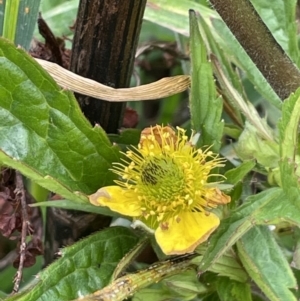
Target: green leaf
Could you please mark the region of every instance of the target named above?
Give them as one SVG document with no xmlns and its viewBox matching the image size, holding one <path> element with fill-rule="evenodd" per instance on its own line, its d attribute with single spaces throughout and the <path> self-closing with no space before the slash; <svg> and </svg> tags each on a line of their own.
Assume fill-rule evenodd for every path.
<svg viewBox="0 0 300 301">
<path fill-rule="evenodd" d="M 8 0 L 4 0 L 0 2 L 0 36 L 6 37 L 15 42 L 15 44 L 20 46 L 29 51 L 29 49 L 37 19 L 40 4 L 40 0 L 21 0 L 14 1 Z M 4 31 L 12 32 L 8 36 Z"/>
<path fill-rule="evenodd" d="M 181 34 L 188 36 L 188 30 L 189 26 L 187 18 L 187 11 L 192 8 L 195 11 L 200 13 L 208 25 L 213 36 L 220 48 L 225 50 L 230 55 L 230 59 L 238 66 L 245 71 L 250 80 L 261 95 L 271 103 L 278 108 L 280 108 L 282 104 L 281 100 L 271 87 L 263 76 L 235 38 L 225 24 L 216 13 L 215 11 L 202 5 L 189 0 L 182 0 L 174 5 L 174 1 L 170 0 L 152 0 L 145 10 L 144 19 L 160 25 Z M 290 26 L 291 28 L 293 26 L 291 21 Z"/>
<path fill-rule="evenodd" d="M 175 297 L 169 292 L 162 289 L 164 288 L 145 288 L 140 290 L 133 296 L 132 301 L 154 301 L 152 300 L 158 301 L 160 301 L 173 300 L 170 298 Z M 158 286 L 157 284 L 156 287 Z"/>
<path fill-rule="evenodd" d="M 32 207 L 49 207 L 60 208 L 70 210 L 75 210 L 87 212 L 92 213 L 105 215 L 114 217 L 119 216 L 117 217 L 121 216 L 118 213 L 111 211 L 108 207 L 98 206 L 93 205 L 89 203 L 82 203 L 74 202 L 74 200 L 69 200 L 65 199 L 63 200 L 54 200 L 43 202 L 36 203 L 29 205 Z"/>
<path fill-rule="evenodd" d="M 2 298 L 3 298 L 7 297 L 7 294 L 1 291 L 0 292 L 0 298 L 1 298 L 0 300 L 2 300 Z"/>
<path fill-rule="evenodd" d="M 237 216 L 233 216 L 233 218 L 223 219 L 218 229 L 211 238 L 208 248 L 203 257 L 203 259 L 199 266 L 199 272 L 202 273 L 204 272 L 214 265 L 224 255 L 227 250 L 235 244 L 238 239 L 244 235 L 247 231 L 253 227 L 253 225 L 249 219 L 244 217 L 239 218 L 238 220 Z"/>
<path fill-rule="evenodd" d="M 0 161 L 4 164 L 19 170 L 25 175 L 42 186 L 58 193 L 68 199 L 85 200 L 72 192 L 77 191 L 88 194 L 96 191 L 99 187 L 112 184 L 115 177 L 109 170 L 113 161 L 118 161 L 119 157 L 118 148 L 112 146 L 104 131 L 98 126 L 93 128 L 83 115 L 72 93 L 60 89 L 52 78 L 29 56 L 22 49 L 17 49 L 5 40 L 0 38 L 0 128 L 1 132 L 0 141 Z"/>
<path fill-rule="evenodd" d="M 144 289 L 139 290 L 135 295 L 134 293 L 133 301 L 150 301 L 183 300 L 194 300 L 197 296 L 199 294 L 203 295 L 209 291 L 209 288 L 204 284 L 199 281 L 194 270 L 186 270 L 177 275 L 171 276 L 165 279 L 157 284 L 151 286 Z"/>
<path fill-rule="evenodd" d="M 277 168 L 279 163 L 279 148 L 278 143 L 270 139 L 267 139 L 262 136 L 255 126 L 247 122 L 246 122 L 244 130 L 240 136 L 237 144 L 235 148 L 237 153 L 242 160 L 250 160 L 254 159 L 265 168 L 268 170 L 270 168 Z"/>
<path fill-rule="evenodd" d="M 104 287 L 110 282 L 113 272 L 121 258 L 138 242 L 138 238 L 134 235 L 132 231 L 123 227 L 112 227 L 92 235 L 87 238 L 80 241 L 71 246 L 61 250 L 62 257 L 45 269 L 39 276 L 40 281 L 34 286 L 20 296 L 14 295 L 6 301 L 46 301 L 50 300 L 63 301 L 69 301 L 94 292 Z"/>
<path fill-rule="evenodd" d="M 244 179 L 245 176 L 254 168 L 256 164 L 254 160 L 250 160 L 242 163 L 237 167 L 235 168 L 233 168 L 226 172 L 224 176 L 226 177 L 226 183 L 229 183 L 235 185 L 237 184 Z"/>
<path fill-rule="evenodd" d="M 283 300 L 288 301 L 296 301 L 296 298 L 288 288 L 296 288 L 296 281 L 289 265 L 280 248 L 268 228 L 260 226 L 261 227 L 255 227 L 246 233 L 237 243 L 237 247 L 240 259 L 243 265 L 251 277 L 268 298 L 272 301 L 279 301 Z"/>
<path fill-rule="evenodd" d="M 0 2 L 0 16 L 3 16 L 1 17 L 0 18 L 0 34 L 2 37 L 3 31 L 4 15 L 5 11 L 5 6 L 6 0 L 2 0 L 4 1 Z"/>
<path fill-rule="evenodd" d="M 197 18 L 195 12 L 190 11 L 190 34 L 191 56 L 191 82 L 190 105 L 192 128 L 196 131 L 202 133 L 198 142 L 198 146 L 208 146 L 212 145 L 212 149 L 214 152 L 218 152 L 221 144 L 221 138 L 223 134 L 223 130 L 224 124 L 221 120 L 222 108 L 222 100 L 220 96 L 217 96 L 213 74 L 211 65 L 207 58 L 207 54 L 203 40 L 200 34 Z"/>
<path fill-rule="evenodd" d="M 236 281 L 231 280 L 228 278 L 224 277 L 220 277 L 217 279 L 217 283 L 216 285 L 218 294 L 221 301 L 252 301 L 251 292 L 250 286 L 249 283 L 243 283 Z"/>
<path fill-rule="evenodd" d="M 295 174 L 295 163 L 294 163 L 287 158 L 285 158 L 280 162 L 281 184 L 285 193 L 286 198 L 290 203 L 294 205 L 298 208 L 300 209 L 300 203 L 299 201 L 300 197 L 299 182 L 298 178 Z"/>
<path fill-rule="evenodd" d="M 226 25 L 222 20 L 216 18 L 211 21 L 214 29 L 213 30 L 217 32 L 218 36 L 216 37 L 217 41 L 227 54 L 232 56 L 231 58 L 236 65 L 246 72 L 246 75 L 256 88 L 259 93 L 267 100 L 277 108 L 281 108 L 282 102 L 281 100 L 271 87 L 267 81 L 250 58 L 246 52 L 239 43 Z"/>
<path fill-rule="evenodd" d="M 194 300 L 198 294 L 202 294 L 207 293 L 209 289 L 207 288 L 205 284 L 201 283 L 197 277 L 195 270 L 186 270 L 177 275 L 172 276 L 168 277 L 162 281 L 149 287 L 142 289 L 135 293 L 133 297 L 133 301 L 151 301 L 182 300 Z"/>
<path fill-rule="evenodd" d="M 212 292 L 214 293 L 208 295 L 204 297 L 201 301 L 220 301 L 220 300 L 217 293 L 216 292 Z"/>
<path fill-rule="evenodd" d="M 281 159 L 280 164 L 281 184 L 289 199 L 295 205 L 300 207 L 299 200 L 300 195 L 299 186 L 299 169 L 297 168 L 298 162 L 299 164 L 298 143 L 299 135 L 298 130 L 300 119 L 300 88 L 295 93 L 291 94 L 291 95 L 284 103 L 282 109 L 282 117 L 278 125 L 280 138 L 280 155 Z"/>
<path fill-rule="evenodd" d="M 292 197 L 286 194 L 286 192 L 282 191 L 283 192 L 273 199 L 270 199 L 263 204 L 254 213 L 255 221 L 258 224 L 264 225 L 265 224 L 274 224 L 281 223 L 284 221 L 300 227 L 300 206 L 296 202 L 299 202 L 299 198 L 294 201 L 296 203 L 292 203 L 291 200 Z M 291 194 L 293 193 L 293 189 L 291 189 Z M 266 193 L 269 191 L 267 189 Z"/>
<path fill-rule="evenodd" d="M 141 131 L 137 129 L 124 129 L 126 130 L 121 130 L 119 135 L 113 134 L 108 134 L 108 136 L 111 142 L 118 145 L 118 146 L 122 151 L 126 151 L 129 145 L 136 145 L 139 143 Z"/>
<path fill-rule="evenodd" d="M 121 275 L 124 271 L 137 257 L 143 250 L 149 242 L 149 238 L 146 234 L 144 237 L 140 239 L 139 243 L 135 245 L 136 246 L 129 251 L 122 259 L 117 266 L 112 276 L 112 280 L 114 280 L 121 276 Z"/>
<path fill-rule="evenodd" d="M 5 38 L 10 39 L 8 40 L 13 41 L 15 40 L 15 36 L 18 18 L 18 14 L 20 1 L 18 0 L 7 0 L 5 4 L 4 15 L 3 27 L 3 31 L 1 35 Z"/>
<path fill-rule="evenodd" d="M 248 276 L 238 260 L 237 259 L 236 254 L 232 251 L 234 250 L 229 250 L 222 255 L 216 262 L 216 263 L 209 268 L 209 271 L 213 272 L 221 276 L 225 276 L 234 281 L 242 282 L 246 282 L 248 280 Z"/>
<path fill-rule="evenodd" d="M 300 230 L 299 228 L 297 229 L 293 229 L 293 232 L 291 233 L 294 244 L 293 255 L 291 264 L 290 264 L 292 268 L 298 270 L 296 274 L 295 272 L 294 274 L 299 284 L 299 278 L 298 280 L 300 268 Z"/>
<path fill-rule="evenodd" d="M 216 263 L 225 253 L 231 247 L 248 231 L 255 225 L 257 219 L 262 223 L 266 222 L 262 216 L 258 218 L 257 217 L 265 205 L 271 202 L 275 204 L 282 199 L 282 189 L 278 188 L 273 188 L 248 198 L 246 203 L 242 206 L 233 211 L 230 217 L 221 221 L 220 225 L 216 232 L 212 236 L 207 249 L 203 256 L 203 259 L 199 266 L 199 271 L 204 272 Z M 268 213 L 270 213 L 270 208 L 268 208 Z"/>
<path fill-rule="evenodd" d="M 144 16 L 144 19 L 160 25 L 178 33 L 189 36 L 189 21 L 187 16 L 187 12 L 192 8 L 192 9 L 201 13 L 207 19 L 213 16 L 217 18 L 221 18 L 216 14 L 216 12 L 210 9 L 203 5 L 199 4 L 194 1 L 186 0 L 177 1 L 175 6 L 173 0 L 152 0 L 146 8 Z"/>
<path fill-rule="evenodd" d="M 288 99 L 283 103 L 282 112 L 282 117 L 278 125 L 280 136 L 280 154 L 282 159 L 287 158 L 294 160 L 296 153 L 297 149 L 298 131 L 298 127 L 300 119 L 300 88 L 294 93 L 292 93 Z"/>
<path fill-rule="evenodd" d="M 34 29 L 36 25 L 39 9 L 41 0 L 21 0 L 20 3 L 18 15 L 17 28 L 16 26 L 15 44 L 18 45 L 22 46 L 24 49 L 29 50 L 31 41 L 33 36 Z"/>
<path fill-rule="evenodd" d="M 278 223 L 287 222 L 300 227 L 300 209 L 298 204 L 293 204 L 290 199 L 281 188 L 272 188 L 260 193 L 247 198 L 245 204 L 233 211 L 230 217 L 222 221 L 220 226 L 214 235 L 212 235 L 209 246 L 199 267 L 200 271 L 205 271 L 218 262 L 228 249 L 255 225 L 278 224 Z"/>
<path fill-rule="evenodd" d="M 206 286 L 200 282 L 197 278 L 196 272 L 193 270 L 188 270 L 176 275 L 169 277 L 162 282 L 164 287 L 166 287 L 169 291 L 173 293 L 173 298 L 180 298 L 180 300 L 190 300 L 195 298 L 198 294 L 202 294 L 206 292 L 207 290 Z"/>
<path fill-rule="evenodd" d="M 234 67 L 229 58 L 224 51 L 217 42 L 215 37 L 212 31 L 212 27 L 208 23 L 202 16 L 202 12 L 200 12 L 199 19 L 200 31 L 204 37 L 204 41 L 207 51 L 217 58 L 218 62 L 227 78 L 228 78 L 233 86 L 244 99 L 247 99 L 243 85 L 240 76 L 239 76 L 235 66 Z M 235 119 L 239 125 L 243 124 L 242 118 L 237 106 L 231 101 L 230 104 L 233 111 L 231 116 L 234 115 Z M 215 77 L 218 74 L 215 72 Z M 223 91 L 222 90 L 222 95 L 224 96 Z M 230 101 L 228 98 L 227 101 Z"/>
<path fill-rule="evenodd" d="M 261 137 L 267 140 L 274 140 L 273 136 L 272 131 L 264 119 L 262 119 L 255 108 L 252 103 L 244 99 L 239 93 L 232 85 L 230 81 L 224 73 L 220 64 L 217 60 L 215 56 L 211 56 L 211 60 L 213 65 L 216 76 L 222 89 L 222 91 L 231 102 L 237 108 L 244 114 L 247 119 L 247 121 L 253 125 L 255 129 Z"/>
</svg>

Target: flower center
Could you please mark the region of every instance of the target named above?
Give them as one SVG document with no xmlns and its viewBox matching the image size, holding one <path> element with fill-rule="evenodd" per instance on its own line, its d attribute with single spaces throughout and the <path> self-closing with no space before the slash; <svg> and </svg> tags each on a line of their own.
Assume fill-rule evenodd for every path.
<svg viewBox="0 0 300 301">
<path fill-rule="evenodd" d="M 164 157 L 160 158 L 151 157 L 141 168 L 141 185 L 143 194 L 146 199 L 155 199 L 161 203 L 170 203 L 178 194 L 183 188 L 184 182 L 184 176 L 178 165 L 172 159 L 168 157 Z"/>
<path fill-rule="evenodd" d="M 135 190 L 141 202 L 143 215 L 147 223 L 154 227 L 158 223 L 178 215 L 181 211 L 190 210 L 193 205 L 190 198 L 189 184 L 189 177 L 180 159 L 166 154 L 162 154 L 158 157 L 149 156 L 141 166 L 140 175 L 139 179 L 136 184 Z"/>
</svg>

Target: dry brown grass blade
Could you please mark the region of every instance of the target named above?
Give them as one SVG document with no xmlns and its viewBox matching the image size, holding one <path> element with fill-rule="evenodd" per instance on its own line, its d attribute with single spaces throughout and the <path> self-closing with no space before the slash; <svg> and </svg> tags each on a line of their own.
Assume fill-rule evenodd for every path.
<svg viewBox="0 0 300 301">
<path fill-rule="evenodd" d="M 190 85 L 190 77 L 186 75 L 182 75 L 171 77 L 167 77 L 152 83 L 140 86 L 129 88 L 123 88 L 117 89 L 106 86 L 95 81 L 78 75 L 61 67 L 58 65 L 44 60 L 36 59 L 37 62 L 46 70 L 47 70 L 57 83 L 62 87 L 84 95 L 112 102 L 133 101 L 138 101 L 156 99 L 164 98 L 187 90 Z"/>
</svg>

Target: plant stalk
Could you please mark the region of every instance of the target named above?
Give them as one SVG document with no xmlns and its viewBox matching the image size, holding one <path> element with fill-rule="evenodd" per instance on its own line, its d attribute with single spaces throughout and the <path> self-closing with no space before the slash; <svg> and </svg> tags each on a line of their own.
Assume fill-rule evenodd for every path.
<svg viewBox="0 0 300 301">
<path fill-rule="evenodd" d="M 81 0 L 76 23 L 76 29 L 73 44 L 70 70 L 80 75 L 94 80 L 105 85 L 116 88 L 124 88 L 129 86 L 131 76 L 133 68 L 134 59 L 142 21 L 146 0 Z M 92 124 L 99 124 L 105 129 L 107 133 L 117 133 L 123 121 L 123 112 L 125 108 L 125 103 L 108 103 L 104 101 L 81 95 L 76 96 L 85 115 Z"/>
<path fill-rule="evenodd" d="M 291 60 L 277 42 L 261 19 L 249 0 L 210 0 L 216 10 L 255 64 L 281 99 L 284 100 L 300 86 L 300 72 L 296 65 Z"/>
<path fill-rule="evenodd" d="M 18 15 L 20 0 L 7 0 L 6 3 L 4 16 L 3 31 L 3 37 L 8 39 L 14 42 L 16 33 L 17 22 L 18 20 Z"/>
</svg>

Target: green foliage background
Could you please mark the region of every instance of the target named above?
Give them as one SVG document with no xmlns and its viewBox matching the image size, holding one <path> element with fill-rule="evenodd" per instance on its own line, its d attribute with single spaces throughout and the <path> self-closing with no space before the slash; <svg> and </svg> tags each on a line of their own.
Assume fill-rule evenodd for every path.
<svg viewBox="0 0 300 301">
<path fill-rule="evenodd" d="M 146 271 L 151 284 L 145 288 L 136 280 L 137 291 L 132 300 L 207 300 L 221 301 L 280 300 L 291 301 L 299 299 L 298 287 L 300 282 L 299 243 L 300 208 L 299 177 L 299 148 L 300 90 L 295 91 L 288 99 L 282 102 L 218 15 L 203 1 L 184 0 L 176 2 L 169 0 L 153 0 L 145 12 L 140 43 L 155 40 L 166 42 L 177 42 L 183 54 L 189 47 L 190 61 L 182 61 L 172 70 L 172 74 L 191 73 L 191 86 L 189 98 L 190 117 L 178 124 L 186 129 L 202 132 L 197 147 L 213 145 L 213 150 L 228 158 L 228 163 L 223 172 L 232 186 L 228 191 L 233 201 L 222 212 L 224 217 L 219 228 L 211 237 L 209 243 L 199 247 L 193 264 L 198 268 L 183 271 L 179 269 L 177 274 L 156 283 L 151 283 L 151 271 Z M 51 203 L 58 207 L 112 215 L 108 209 L 95 207 L 88 204 L 87 195 L 99 188 L 113 183 L 114 177 L 109 170 L 112 163 L 120 160 L 119 149 L 138 142 L 139 131 L 129 130 L 119 137 L 115 136 L 108 137 L 100 127 L 93 127 L 86 121 L 72 93 L 61 90 L 50 76 L 24 51 L 1 39 L 0 47 L 0 162 L 16 169 L 36 183 L 61 195 L 65 200 Z M 111 227 L 64 249 L 59 260 L 42 271 L 37 282 L 32 288 L 5 300 L 72 300 L 78 298 L 79 294 L 85 295 L 101 289 L 114 280 L 113 274 L 120 261 L 124 268 L 130 261 L 125 255 L 131 250 L 138 249 L 139 238 L 130 230 L 124 227 Z M 250 0 L 280 45 L 298 67 L 300 63 L 297 26 L 295 22 L 296 0 L 284 1 Z M 78 1 L 41 1 L 41 8 L 44 18 L 57 36 L 72 36 L 69 26 L 75 21 Z M 175 95 L 162 101 L 155 120 L 157 124 L 175 123 L 177 109 L 187 96 Z M 0 271 L 1 290 L 8 292 L 13 269 Z M 141 116 L 139 130 L 150 123 L 143 116 L 143 103 L 131 105 Z M 38 266 L 25 279 L 24 284 L 31 282 Z M 143 82 L 152 81 L 138 67 Z M 224 110 L 223 102 L 228 104 L 231 110 Z M 4 12 L 5 1 L 0 7 L 0 12 Z M 150 60 L 155 60 L 160 54 L 156 53 Z M 17 27 L 16 41 L 21 30 Z M 49 206 L 49 203 L 40 203 L 39 206 Z M 0 31 L 4 27 L 0 21 Z M 201 273 L 200 279 L 195 275 Z"/>
</svg>

